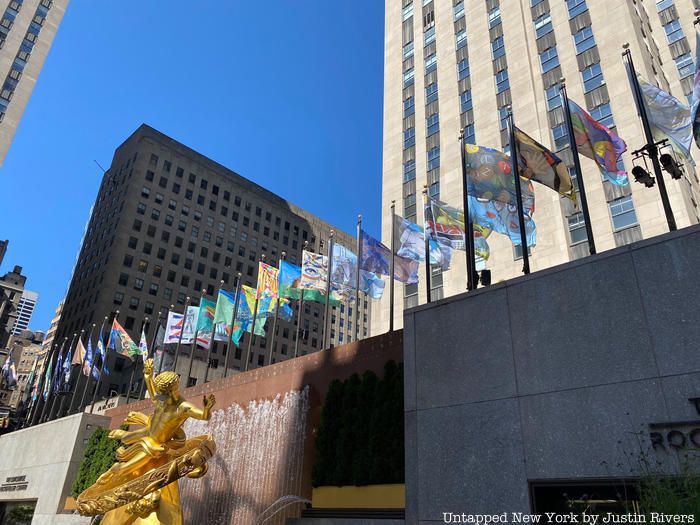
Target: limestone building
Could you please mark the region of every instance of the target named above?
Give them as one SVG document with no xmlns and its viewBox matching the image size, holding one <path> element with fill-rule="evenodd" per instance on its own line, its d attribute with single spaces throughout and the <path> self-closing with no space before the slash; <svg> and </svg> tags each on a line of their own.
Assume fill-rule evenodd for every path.
<svg viewBox="0 0 700 525">
<path fill-rule="evenodd" d="M 385 46 L 382 239 L 388 246 L 391 228 L 391 201 L 396 200 L 396 213 L 422 225 L 423 220 L 422 191 L 426 184 L 430 195 L 462 209 L 462 177 L 458 136 L 462 128 L 468 142 L 509 152 L 509 138 L 506 128 L 507 105 L 512 105 L 517 126 L 560 156 L 574 169 L 558 86 L 564 76 L 570 97 L 599 121 L 614 129 L 628 144 L 622 162 L 629 173 L 633 166 L 631 153 L 646 143 L 621 55 L 623 43 L 629 43 L 638 73 L 685 102 L 692 88 L 694 41 L 693 13 L 697 0 L 635 0 L 612 2 L 600 0 L 386 0 Z M 649 189 L 632 181 L 621 188 L 603 180 L 594 162 L 581 158 L 595 241 L 599 252 L 668 231 L 657 186 Z M 580 209 L 544 186 L 535 185 L 537 244 L 531 251 L 530 267 L 535 271 L 588 255 L 585 227 Z M 665 177 L 678 228 L 698 223 L 698 177 L 687 165 L 684 178 L 678 181 Z M 488 239 L 492 256 L 478 265 L 491 270 L 494 283 L 521 274 L 521 255 L 504 235 L 492 234 Z M 451 269 L 443 274 L 433 273 L 433 299 L 451 295 L 466 290 L 464 252 L 455 252 Z M 415 286 L 398 285 L 395 300 L 395 326 L 402 326 L 402 310 L 426 301 L 425 284 Z M 387 329 L 389 306 L 387 297 L 373 317 L 374 334 Z"/>
<path fill-rule="evenodd" d="M 3 80 L 0 89 L 0 166 L 4 160 L 21 118 L 67 7 L 68 0 L 6 0 L 0 3 L 1 14 L 0 23 L 0 76 Z"/>
</svg>

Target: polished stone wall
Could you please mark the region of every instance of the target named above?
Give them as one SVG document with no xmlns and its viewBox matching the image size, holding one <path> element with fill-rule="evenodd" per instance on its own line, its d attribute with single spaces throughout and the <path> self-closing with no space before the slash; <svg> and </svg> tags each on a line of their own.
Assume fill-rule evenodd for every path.
<svg viewBox="0 0 700 525">
<path fill-rule="evenodd" d="M 700 262 L 700 227 L 691 227 L 671 233 L 410 310 L 404 316 L 404 334 L 407 524 L 443 523 L 443 512 L 478 514 L 530 510 L 529 481 L 635 477 L 644 472 L 637 459 L 646 458 L 659 470 L 674 472 L 690 441 L 674 449 L 667 441 L 680 445 L 682 439 L 667 422 L 698 420 L 699 412 L 689 398 L 700 396 L 700 280 L 697 269 Z M 652 431 L 662 446 L 652 446 Z"/>
</svg>

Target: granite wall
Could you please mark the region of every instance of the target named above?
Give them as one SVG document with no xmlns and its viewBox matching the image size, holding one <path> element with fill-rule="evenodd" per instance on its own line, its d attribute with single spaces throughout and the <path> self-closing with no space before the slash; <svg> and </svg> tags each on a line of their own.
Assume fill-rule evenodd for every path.
<svg viewBox="0 0 700 525">
<path fill-rule="evenodd" d="M 637 458 L 648 458 L 657 470 L 673 471 L 693 438 L 700 444 L 700 430 L 694 434 L 687 426 L 698 420 L 700 412 L 689 399 L 700 395 L 700 227 L 689 228 L 409 310 L 404 317 L 404 339 L 407 506 L 406 524 L 443 523 L 443 512 L 477 514 L 532 510 L 528 486 L 532 481 L 635 477 L 644 473 Z"/>
</svg>

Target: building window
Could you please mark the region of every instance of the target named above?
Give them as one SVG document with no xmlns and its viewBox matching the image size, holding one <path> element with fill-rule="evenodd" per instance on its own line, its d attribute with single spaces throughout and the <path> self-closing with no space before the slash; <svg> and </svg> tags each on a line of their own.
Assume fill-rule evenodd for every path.
<svg viewBox="0 0 700 525">
<path fill-rule="evenodd" d="M 543 14 L 534 21 L 535 28 L 536 34 L 536 38 L 539 38 L 551 32 L 552 30 L 551 16 L 549 12 Z"/>
<path fill-rule="evenodd" d="M 665 25 L 664 28 L 669 44 L 672 44 L 684 37 L 684 34 L 678 18 Z"/>
<path fill-rule="evenodd" d="M 496 38 L 491 42 L 492 52 L 492 59 L 496 59 L 500 57 L 505 55 L 505 51 L 504 40 L 502 36 Z"/>
<path fill-rule="evenodd" d="M 416 164 L 414 159 L 404 162 L 404 183 L 415 179 L 416 173 Z"/>
<path fill-rule="evenodd" d="M 425 74 L 429 74 L 427 73 L 434 71 L 437 67 L 437 56 L 434 54 L 425 59 Z"/>
<path fill-rule="evenodd" d="M 456 48 L 457 50 L 462 48 L 462 47 L 466 46 L 467 42 L 467 35 L 466 30 L 461 30 L 460 32 L 456 34 Z"/>
<path fill-rule="evenodd" d="M 504 130 L 507 128 L 508 112 L 508 108 L 505 106 L 503 106 L 498 109 L 499 116 L 500 130 Z"/>
<path fill-rule="evenodd" d="M 475 132 L 475 128 L 474 124 L 470 124 L 464 127 L 465 142 L 469 144 L 476 144 Z"/>
<path fill-rule="evenodd" d="M 618 231 L 637 225 L 638 223 L 634 206 L 631 196 L 621 197 L 610 202 L 609 205 L 614 231 Z"/>
<path fill-rule="evenodd" d="M 405 72 L 404 73 L 404 84 L 403 82 L 404 87 L 406 87 L 412 85 L 414 81 L 414 77 L 415 73 L 413 67 Z"/>
<path fill-rule="evenodd" d="M 427 171 L 430 171 L 439 167 L 440 165 L 440 151 L 439 147 L 435 147 L 428 151 L 427 160 Z"/>
<path fill-rule="evenodd" d="M 427 45 L 435 40 L 435 27 L 433 24 L 432 26 L 426 29 L 424 33 L 424 45 Z"/>
<path fill-rule="evenodd" d="M 592 117 L 600 123 L 609 128 L 614 127 L 614 122 L 609 104 L 606 103 L 591 109 L 590 113 Z"/>
<path fill-rule="evenodd" d="M 568 218 L 568 226 L 570 237 L 570 242 L 571 246 L 587 241 L 587 236 L 585 226 L 585 222 L 582 213 L 576 213 Z"/>
<path fill-rule="evenodd" d="M 694 74 L 695 70 L 692 57 L 689 52 L 679 56 L 674 59 L 681 79 L 685 78 Z"/>
<path fill-rule="evenodd" d="M 411 127 L 404 131 L 404 149 L 414 145 L 415 143 L 415 128 Z"/>
<path fill-rule="evenodd" d="M 404 101 L 404 118 L 414 114 L 415 110 L 415 98 L 413 96 L 406 98 Z"/>
<path fill-rule="evenodd" d="M 584 93 L 587 93 L 599 87 L 603 84 L 603 77 L 601 68 L 600 64 L 596 63 L 588 67 L 581 72 L 584 86 Z"/>
<path fill-rule="evenodd" d="M 471 90 L 467 90 L 460 94 L 460 112 L 463 113 L 473 108 Z"/>
<path fill-rule="evenodd" d="M 463 15 L 464 17 L 464 2 L 463 0 L 454 6 L 454 21 L 455 21 L 459 20 Z"/>
<path fill-rule="evenodd" d="M 543 73 L 550 71 L 560 65 L 557 52 L 556 47 L 552 47 L 545 50 L 540 54 L 540 58 L 542 70 Z"/>
<path fill-rule="evenodd" d="M 513 245 L 514 259 L 514 260 L 518 260 L 523 258 L 522 246 L 520 245 Z M 528 256 L 531 256 L 531 248 L 532 247 L 528 246 Z"/>
<path fill-rule="evenodd" d="M 587 9 L 586 0 L 566 0 L 566 2 L 570 18 L 573 18 L 579 14 L 585 12 Z"/>
<path fill-rule="evenodd" d="M 439 131 L 439 116 L 438 112 L 428 116 L 426 120 L 427 132 L 427 136 L 431 136 Z"/>
<path fill-rule="evenodd" d="M 508 71 L 509 70 L 505 69 L 497 72 L 495 79 L 496 79 L 496 87 L 497 95 L 501 93 L 508 89 L 509 89 L 509 84 Z"/>
<path fill-rule="evenodd" d="M 579 54 L 595 46 L 595 42 L 591 26 L 586 26 L 574 35 L 575 46 L 576 48 L 576 53 Z"/>
<path fill-rule="evenodd" d="M 563 149 L 569 145 L 569 138 L 565 123 L 552 128 L 552 132 L 554 141 L 555 151 L 559 151 Z"/>
<path fill-rule="evenodd" d="M 469 62 L 467 58 L 463 58 L 465 59 L 460 60 L 458 64 L 458 79 L 461 80 L 468 77 L 470 74 Z"/>
<path fill-rule="evenodd" d="M 414 44 L 412 40 L 411 42 L 409 42 L 403 46 L 403 58 L 406 59 L 414 55 Z"/>
<path fill-rule="evenodd" d="M 545 90 L 545 94 L 547 102 L 547 109 L 551 110 L 561 106 L 561 98 L 558 85 L 553 85 Z"/>
<path fill-rule="evenodd" d="M 407 5 L 403 7 L 402 16 L 402 20 L 404 21 L 411 17 L 413 14 L 413 6 L 412 2 Z"/>
<path fill-rule="evenodd" d="M 500 6 L 497 6 L 491 10 L 488 14 L 488 18 L 489 28 L 493 28 L 501 23 L 501 19 Z"/>
</svg>

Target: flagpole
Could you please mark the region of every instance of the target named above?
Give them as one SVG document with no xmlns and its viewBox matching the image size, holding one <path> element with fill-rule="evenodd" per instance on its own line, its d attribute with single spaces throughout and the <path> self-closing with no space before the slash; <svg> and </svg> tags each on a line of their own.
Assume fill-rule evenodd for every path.
<svg viewBox="0 0 700 525">
<path fill-rule="evenodd" d="M 304 306 L 304 288 L 300 288 L 301 291 L 300 302 L 298 306 L 299 309 L 297 315 L 296 335 L 295 342 L 294 354 L 294 358 L 298 357 L 298 345 L 302 330 L 301 327 L 301 320 L 302 310 Z"/>
<path fill-rule="evenodd" d="M 276 332 L 278 319 L 280 302 L 281 299 L 279 291 L 279 272 L 278 274 L 278 294 L 277 301 L 275 309 L 275 315 L 273 321 L 271 342 L 269 354 L 268 364 L 272 364 L 273 353 L 275 346 Z M 286 251 L 282 251 L 281 254 L 278 265 L 278 273 L 281 268 L 281 262 L 285 259 L 286 255 Z"/>
<path fill-rule="evenodd" d="M 90 369 L 89 374 L 86 378 L 85 383 L 83 390 L 83 394 L 81 396 L 81 400 L 78 408 L 82 409 L 82 403 L 84 402 L 85 394 L 88 385 L 91 378 L 92 368 L 94 364 L 94 353 L 93 356 Z M 84 375 L 83 372 L 85 361 L 87 358 L 87 349 L 86 347 L 82 365 L 78 377 L 80 378 L 81 375 Z M 90 330 L 88 340 L 91 347 L 91 341 L 94 330 L 96 323 L 93 323 Z M 79 382 L 76 383 L 76 387 Z M 72 401 L 71 404 L 72 407 Z"/>
<path fill-rule="evenodd" d="M 82 362 L 81 362 L 78 370 L 78 374 L 76 379 L 75 388 L 74 388 L 69 407 L 68 414 L 71 414 L 73 410 L 73 405 L 78 388 L 80 378 L 82 374 L 82 368 L 84 364 L 85 358 L 86 356 L 84 351 Z M 78 342 L 81 342 L 85 329 L 81 330 L 81 335 Z M 93 326 L 94 329 L 94 323 Z"/>
<path fill-rule="evenodd" d="M 429 240 L 427 230 L 428 230 L 427 215 L 427 208 L 429 204 L 428 197 L 428 188 L 425 184 L 423 188 L 424 227 L 424 239 L 425 261 L 426 283 L 426 293 L 427 303 L 431 303 L 431 269 L 429 253 Z"/>
<path fill-rule="evenodd" d="M 138 365 L 138 359 L 135 359 L 136 356 L 129 356 L 131 360 L 132 364 L 132 368 L 129 382 L 127 390 L 126 404 L 129 404 L 130 398 L 130 393 L 133 385 L 133 381 L 135 376 L 135 372 Z M 148 323 L 149 317 L 144 317 L 142 322 L 141 329 L 141 333 L 143 333 L 145 327 Z M 140 340 L 140 334 L 139 336 L 139 342 Z"/>
<path fill-rule="evenodd" d="M 197 328 L 199 321 L 199 314 L 201 314 L 201 307 L 206 294 L 206 289 L 202 289 L 200 298 L 199 307 L 199 312 L 195 326 L 194 337 L 189 358 L 188 372 L 187 377 L 187 384 L 189 383 L 189 379 L 191 376 L 192 371 L 194 354 L 197 346 L 197 338 L 198 332 Z M 213 343 L 213 332 L 212 335 L 212 340 L 209 346 Z M 195 386 L 196 384 L 196 377 L 195 379 Z M 183 331 L 184 329 L 184 323 L 183 325 Z M 220 282 L 223 283 L 223 281 Z"/>
<path fill-rule="evenodd" d="M 46 366 L 44 370 L 44 377 L 43 384 L 44 390 L 46 387 L 46 383 L 47 379 L 51 382 L 51 378 L 48 378 L 46 376 L 54 357 L 58 348 L 58 343 L 55 343 L 51 351 L 48 356 Z M 49 394 L 46 399 L 45 397 L 44 399 L 43 392 L 41 393 L 43 401 L 42 409 L 39 418 L 38 423 L 41 423 L 44 418 L 45 413 L 46 409 L 50 396 Z M 64 344 L 67 339 L 66 336 L 64 339 Z"/>
<path fill-rule="evenodd" d="M 473 224 L 469 208 L 468 181 L 466 166 L 465 136 L 464 129 L 460 130 L 459 139 L 461 154 L 461 164 L 463 188 L 463 204 L 465 228 L 465 246 L 467 269 L 467 292 L 477 288 L 476 275 L 476 268 Z M 428 257 L 427 251 L 425 256 Z"/>
<path fill-rule="evenodd" d="M 512 107 L 508 105 L 508 122 L 510 138 L 511 160 L 511 166 L 513 173 L 515 184 L 517 208 L 520 232 L 523 261 L 523 274 L 530 274 L 529 258 L 527 240 L 527 234 L 525 228 L 525 224 L 522 199 L 521 184 L 518 166 L 518 153 L 517 144 L 515 138 L 515 128 Z"/>
<path fill-rule="evenodd" d="M 173 367 L 173 372 L 177 373 L 177 366 L 179 355 L 179 351 L 184 334 L 187 316 L 188 309 L 191 299 L 188 295 L 185 302 L 183 315 L 181 332 L 179 336 L 176 348 Z M 185 383 L 185 387 L 186 387 L 189 377 Z"/>
<path fill-rule="evenodd" d="M 244 371 L 248 371 L 251 351 L 253 340 L 255 336 L 255 332 L 257 317 L 257 313 L 259 301 L 258 296 L 259 292 L 256 285 L 255 300 L 251 331 L 247 346 L 246 359 Z M 260 266 L 259 264 L 257 283 L 259 286 L 260 278 Z M 261 254 L 261 261 L 264 262 L 265 254 Z M 232 330 L 231 337 L 233 333 L 233 324 L 232 326 Z"/>
<path fill-rule="evenodd" d="M 91 415 L 93 413 L 97 395 L 101 385 L 103 376 L 108 355 L 109 339 L 107 341 L 106 346 L 104 343 L 104 337 L 103 340 L 103 353 L 100 367 L 100 371 L 96 385 L 95 389 L 93 393 L 90 411 Z M 119 310 L 116 310 L 114 316 L 112 320 L 112 324 L 117 319 L 119 314 Z M 111 327 L 108 326 L 108 331 L 109 329 L 111 335 Z"/>
<path fill-rule="evenodd" d="M 325 299 L 326 301 L 324 317 L 324 327 L 322 339 L 322 350 L 326 350 L 326 343 L 328 340 L 330 348 L 329 326 L 330 304 L 331 280 L 333 260 L 334 230 L 331 230 L 329 235 L 328 252 L 328 263 L 326 285 L 326 294 Z"/>
<path fill-rule="evenodd" d="M 61 385 L 63 377 L 63 368 L 65 365 L 64 361 L 61 364 L 61 370 L 57 369 L 58 377 L 58 383 L 56 386 L 56 395 L 54 398 L 49 417 L 55 419 L 59 419 L 65 399 L 64 392 L 61 392 Z M 69 344 L 67 349 L 68 353 L 71 353 L 70 350 L 78 333 L 74 333 Z M 61 400 L 57 411 L 53 411 L 60 396 Z"/>
<path fill-rule="evenodd" d="M 357 227 L 356 252 L 357 254 L 356 282 L 355 291 L 356 291 L 355 314 L 354 340 L 358 341 L 360 332 L 358 328 L 360 307 L 360 280 L 362 253 L 361 237 L 362 221 L 362 215 L 358 214 Z M 393 260 L 393 253 L 392 258 Z"/>
<path fill-rule="evenodd" d="M 223 378 L 227 377 L 228 367 L 230 352 L 230 347 L 233 335 L 234 326 L 238 308 L 239 300 L 239 296 L 241 289 L 241 279 L 242 275 L 241 272 L 237 272 L 237 282 L 234 294 L 234 307 L 231 322 L 231 334 L 228 335 L 226 345 L 226 355 L 224 361 L 224 371 Z M 214 332 L 212 332 L 212 343 L 213 345 Z M 205 375 L 205 384 L 208 378 Z"/>
<path fill-rule="evenodd" d="M 204 380 L 203 382 L 206 383 L 208 379 L 208 373 L 210 368 L 211 354 L 212 347 L 214 343 L 214 330 L 212 326 L 211 340 L 210 339 L 207 351 L 206 364 Z M 221 280 L 217 293 L 217 297 L 222 288 L 226 281 Z M 198 331 L 196 328 L 195 333 L 194 349 L 196 349 Z M 201 307 L 202 303 L 200 300 L 200 316 L 202 312 Z M 190 372 L 191 374 L 192 361 L 190 361 Z M 199 324 L 199 319 L 198 317 L 197 328 Z M 202 290 L 204 297 L 205 290 Z"/>
<path fill-rule="evenodd" d="M 675 231 L 677 228 L 674 216 L 669 199 L 658 156 L 658 149 L 654 140 L 646 110 L 646 106 L 642 92 L 638 82 L 637 76 L 631 53 L 629 49 L 629 43 L 624 43 L 623 48 L 624 50 L 622 54 L 635 97 L 647 144 L 644 146 L 652 162 L 654 172 L 658 182 L 658 186 L 667 223 L 670 231 Z"/>
<path fill-rule="evenodd" d="M 396 220 L 395 211 L 395 200 L 391 200 L 391 239 L 390 244 L 391 248 L 390 271 L 390 297 L 389 332 L 394 332 L 394 318 L 395 286 L 394 276 L 395 260 L 395 254 L 396 250 L 395 243 L 395 224 Z"/>
<path fill-rule="evenodd" d="M 157 373 L 156 375 L 160 374 L 162 370 L 164 359 L 165 361 L 166 350 L 165 345 L 166 347 L 165 342 L 163 342 L 163 346 L 161 350 L 161 358 L 159 362 Z M 168 315 L 170 311 L 174 311 L 174 306 L 172 303 L 168 311 Z M 167 325 L 167 315 L 166 318 L 166 332 L 164 336 L 164 338 L 168 336 L 167 331 L 168 326 Z M 155 352 L 155 346 L 154 348 L 154 359 L 156 355 Z"/>
<path fill-rule="evenodd" d="M 66 362 L 64 361 L 62 364 L 62 369 L 59 375 L 59 386 L 62 378 L 64 380 L 63 389 L 64 391 L 67 383 L 69 390 L 68 392 L 61 392 L 61 399 L 56 416 L 55 414 L 56 419 L 60 418 L 63 411 L 67 395 L 70 391 L 70 381 L 72 373 L 72 358 L 73 352 L 71 350 L 77 334 L 75 332 L 68 349 L 66 357 L 71 357 L 70 371 L 68 377 L 68 381 L 65 380 L 63 369 L 65 369 Z M 81 333 L 85 331 L 82 329 Z"/>
<path fill-rule="evenodd" d="M 96 357 L 95 349 L 93 348 L 92 361 L 88 377 L 87 378 L 80 404 L 81 411 L 84 410 L 86 394 L 94 372 Z M 102 323 L 99 333 L 103 333 L 102 332 L 109 316 L 105 316 Z M 95 326 L 93 323 L 93 330 Z M 90 344 L 91 342 L 91 336 L 90 338 Z"/>
<path fill-rule="evenodd" d="M 156 346 L 156 342 L 159 329 L 161 325 L 160 324 L 162 313 L 162 309 L 159 309 L 157 317 L 157 321 L 155 327 L 154 334 L 152 339 L 151 350 L 153 358 L 155 359 Z M 139 395 L 139 399 L 144 399 L 145 382 L 146 381 L 142 381 Z M 163 350 L 160 351 L 163 352 Z"/>
<path fill-rule="evenodd" d="M 562 101 L 572 154 L 579 188 L 579 194 L 581 198 L 581 209 L 584 217 L 586 233 L 587 235 L 590 255 L 596 254 L 596 249 L 592 229 L 592 225 L 589 212 L 585 188 L 583 172 L 580 165 L 580 160 L 578 154 L 578 148 L 575 137 L 573 125 L 570 112 L 568 95 L 565 82 L 565 78 L 560 78 L 560 94 Z"/>
</svg>

